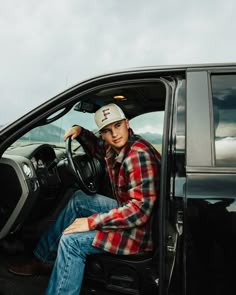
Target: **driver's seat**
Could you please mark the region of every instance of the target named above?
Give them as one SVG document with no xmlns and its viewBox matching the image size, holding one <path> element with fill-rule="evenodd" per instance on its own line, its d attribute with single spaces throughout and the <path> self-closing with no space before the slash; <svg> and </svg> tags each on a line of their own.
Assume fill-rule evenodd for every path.
<svg viewBox="0 0 236 295">
<path fill-rule="evenodd" d="M 86 265 L 83 288 L 88 292 L 89 291 L 94 294 L 107 294 L 103 292 L 108 291 L 108 294 L 135 294 L 133 295 L 154 294 L 158 287 L 158 266 L 157 264 L 159 251 L 157 246 L 158 236 L 158 222 L 157 218 L 158 214 L 156 205 L 154 212 L 155 212 L 153 219 L 153 233 L 154 251 L 150 252 L 140 253 L 132 255 L 116 255 L 107 253 L 105 254 L 93 254 L 88 257 Z"/>
</svg>

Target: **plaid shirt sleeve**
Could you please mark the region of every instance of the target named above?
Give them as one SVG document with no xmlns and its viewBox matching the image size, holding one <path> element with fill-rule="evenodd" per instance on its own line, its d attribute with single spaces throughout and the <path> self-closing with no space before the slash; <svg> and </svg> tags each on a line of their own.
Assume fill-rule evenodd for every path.
<svg viewBox="0 0 236 295">
<path fill-rule="evenodd" d="M 105 151 L 104 149 L 104 145 L 103 141 L 92 132 L 82 127 L 81 126 L 81 131 L 79 136 L 76 138 L 82 145 L 86 150 L 88 150 L 91 155 L 91 156 L 104 160 Z"/>
<path fill-rule="evenodd" d="M 146 223 L 149 218 L 157 196 L 157 176 L 159 175 L 158 171 L 159 167 L 156 160 L 150 152 L 146 150 L 135 149 L 131 149 L 125 158 L 120 169 L 119 179 L 123 179 L 123 183 L 120 183 L 121 187 L 118 187 L 118 192 L 120 199 L 125 200 L 125 204 L 118 208 L 115 208 L 106 213 L 98 214 L 94 214 L 87 219 L 91 230 L 97 229 L 108 230 L 113 230 L 137 227 Z"/>
</svg>

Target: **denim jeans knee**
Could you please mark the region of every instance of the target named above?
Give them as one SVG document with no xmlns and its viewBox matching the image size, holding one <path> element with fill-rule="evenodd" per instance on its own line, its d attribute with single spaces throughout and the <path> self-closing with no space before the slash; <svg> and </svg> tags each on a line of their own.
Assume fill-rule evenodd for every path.
<svg viewBox="0 0 236 295">
<path fill-rule="evenodd" d="M 60 295 L 69 294 L 79 294 L 81 287 L 83 279 L 85 264 L 87 255 L 94 254 L 104 253 L 103 249 L 99 249 L 92 246 L 92 242 L 97 231 L 90 231 L 88 232 L 69 234 L 63 234 L 60 240 L 57 258 L 51 276 L 46 294 L 49 295 L 62 294 Z"/>
</svg>

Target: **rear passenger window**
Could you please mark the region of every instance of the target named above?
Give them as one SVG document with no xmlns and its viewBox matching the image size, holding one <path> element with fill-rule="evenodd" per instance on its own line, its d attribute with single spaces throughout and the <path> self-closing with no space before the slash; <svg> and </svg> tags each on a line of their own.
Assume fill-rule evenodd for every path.
<svg viewBox="0 0 236 295">
<path fill-rule="evenodd" d="M 215 162 L 217 166 L 232 166 L 236 167 L 236 73 L 231 75 L 212 75 L 211 79 L 212 85 L 213 107 L 214 128 L 215 156 Z"/>
</svg>

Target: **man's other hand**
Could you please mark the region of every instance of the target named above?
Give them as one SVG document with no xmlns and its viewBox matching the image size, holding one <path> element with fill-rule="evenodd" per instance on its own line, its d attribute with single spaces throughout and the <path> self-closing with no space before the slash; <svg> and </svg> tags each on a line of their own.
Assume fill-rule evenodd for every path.
<svg viewBox="0 0 236 295">
<path fill-rule="evenodd" d="M 77 126 L 74 126 L 67 130 L 64 136 L 64 140 L 65 140 L 69 137 L 71 136 L 72 140 L 76 138 L 80 133 L 81 132 L 81 128 L 78 124 Z"/>
<path fill-rule="evenodd" d="M 69 234 L 79 232 L 84 232 L 89 231 L 88 219 L 86 218 L 76 218 L 72 224 L 64 230 L 63 234 Z"/>
</svg>

